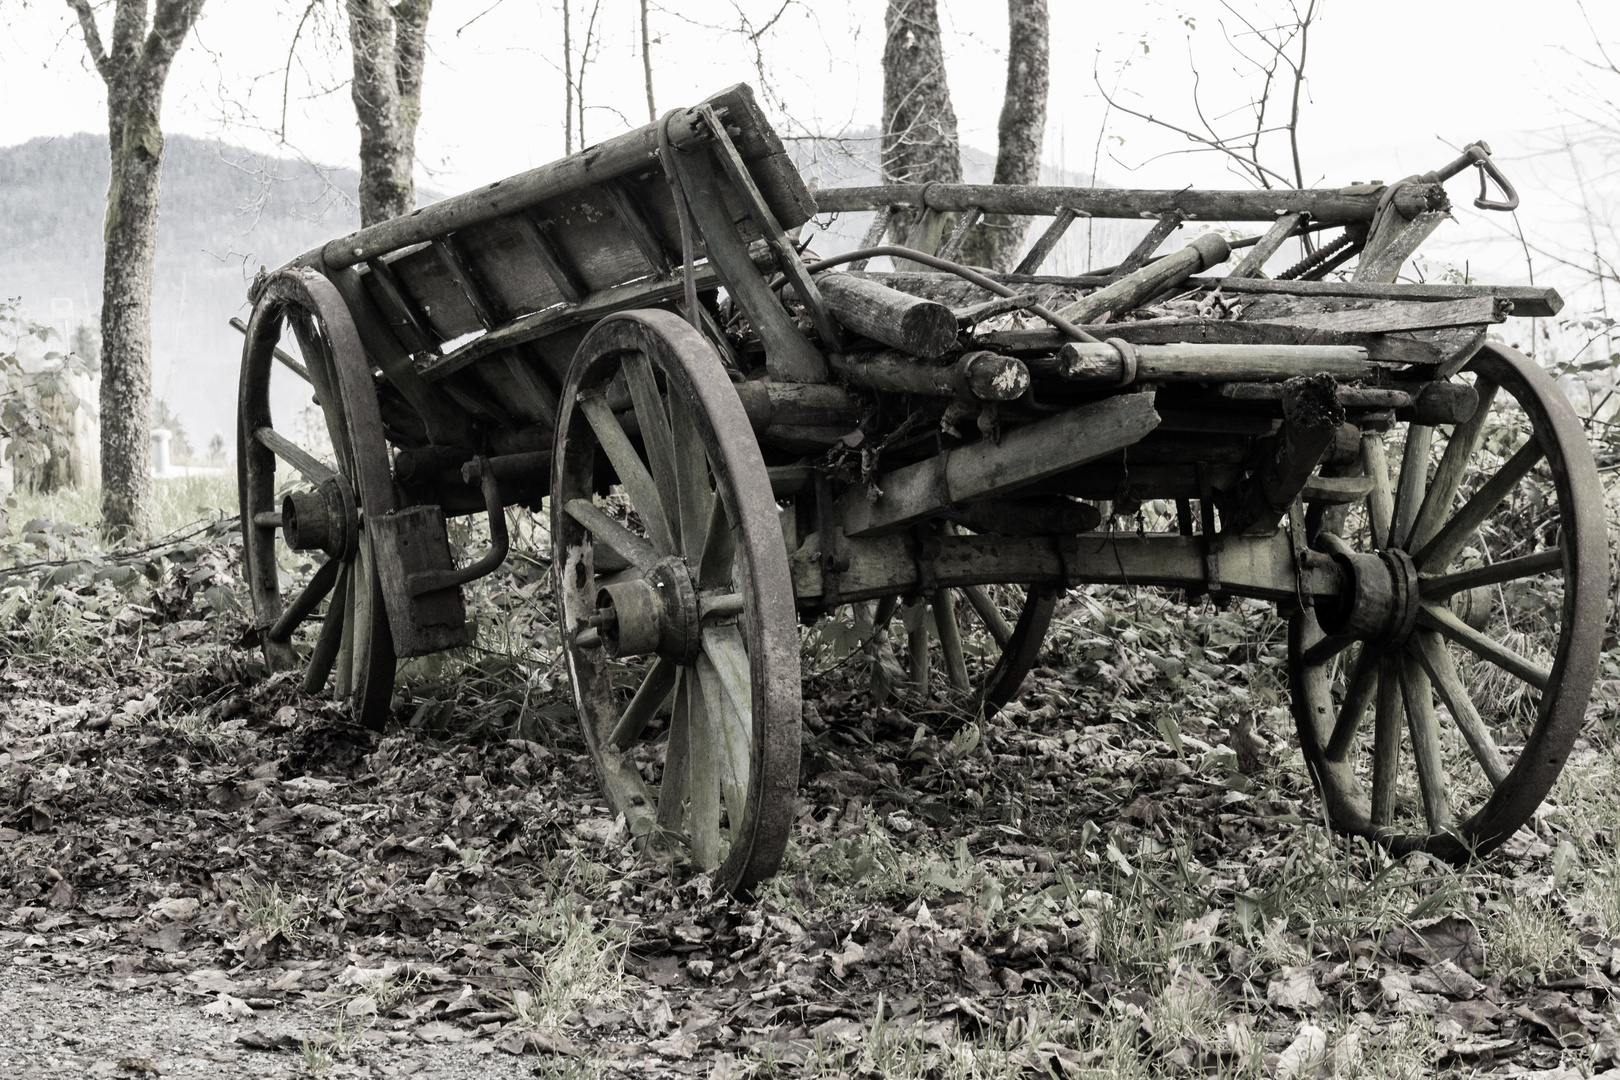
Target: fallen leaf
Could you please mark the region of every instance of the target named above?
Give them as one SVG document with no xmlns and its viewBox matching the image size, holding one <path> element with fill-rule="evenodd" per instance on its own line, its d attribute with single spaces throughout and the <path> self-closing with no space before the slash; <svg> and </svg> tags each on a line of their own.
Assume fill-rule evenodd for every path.
<svg viewBox="0 0 1620 1080">
<path fill-rule="evenodd" d="M 1268 981 L 1266 996 L 1269 1004 L 1299 1012 L 1314 1010 L 1324 1002 L 1326 996 L 1316 986 L 1313 971 L 1308 967 L 1285 967 Z"/>
<path fill-rule="evenodd" d="M 1297 1035 L 1280 1054 L 1275 1069 L 1276 1080 L 1295 1080 L 1319 1063 L 1325 1055 L 1327 1038 L 1324 1030 L 1306 1021 L 1302 1024 Z"/>
<path fill-rule="evenodd" d="M 215 1001 L 203 1006 L 202 1013 L 206 1015 L 221 1017 L 230 1022 L 243 1018 L 250 1018 L 254 1015 L 253 1010 L 243 999 L 221 992 Z"/>
</svg>

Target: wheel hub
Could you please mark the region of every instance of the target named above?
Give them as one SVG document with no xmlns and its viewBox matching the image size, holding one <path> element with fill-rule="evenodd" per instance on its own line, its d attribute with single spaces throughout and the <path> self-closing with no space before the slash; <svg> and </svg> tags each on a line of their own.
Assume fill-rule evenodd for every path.
<svg viewBox="0 0 1620 1080">
<path fill-rule="evenodd" d="M 598 590 L 595 617 L 590 621 L 599 628 L 600 637 L 609 656 L 618 657 L 655 653 L 679 664 L 692 664 L 701 650 L 700 615 L 696 590 L 685 562 L 672 557 L 664 559 L 638 579 L 609 584 Z"/>
<path fill-rule="evenodd" d="M 1330 636 L 1379 641 L 1383 644 L 1399 646 L 1409 638 L 1415 626 L 1421 599 L 1417 569 L 1408 552 L 1393 548 L 1374 553 L 1356 552 L 1337 535 L 1323 534 L 1321 544 L 1343 570 L 1351 586 L 1346 598 L 1334 608 L 1319 610 L 1318 616 L 1323 632 Z"/>
<path fill-rule="evenodd" d="M 352 488 L 344 477 L 337 475 L 312 491 L 295 491 L 284 497 L 282 505 L 282 530 L 286 543 L 294 550 L 321 550 L 334 557 L 347 558 L 352 555 L 357 543 L 359 520 Z"/>
</svg>

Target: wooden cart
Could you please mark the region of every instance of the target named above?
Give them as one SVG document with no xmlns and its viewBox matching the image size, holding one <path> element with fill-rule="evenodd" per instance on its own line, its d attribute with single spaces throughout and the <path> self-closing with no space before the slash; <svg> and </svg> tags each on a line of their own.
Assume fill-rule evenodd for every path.
<svg viewBox="0 0 1620 1080">
<path fill-rule="evenodd" d="M 1033 664 L 1063 589 L 1093 582 L 1275 601 L 1290 621 L 1288 677 L 1301 747 L 1335 829 L 1458 860 L 1493 849 L 1530 817 L 1555 780 L 1584 720 L 1601 647 L 1609 586 L 1601 487 L 1582 426 L 1550 376 L 1486 334 L 1507 316 L 1553 316 L 1562 302 L 1548 288 L 1392 284 L 1399 269 L 1448 212 L 1443 180 L 1472 165 L 1499 180 L 1481 143 L 1439 174 L 1330 190 L 1227 192 L 927 185 L 809 191 L 744 86 L 565 159 L 335 240 L 255 282 L 242 372 L 238 442 L 246 569 L 267 661 L 349 701 L 361 722 L 381 726 L 397 659 L 468 643 L 461 587 L 505 558 L 505 507 L 548 508 L 560 629 L 580 721 L 607 796 L 635 834 L 673 842 L 728 889 L 747 889 L 776 870 L 794 818 L 800 754 L 800 625 L 855 606 L 879 629 L 906 617 L 892 644 L 919 693 L 951 696 L 961 717 L 987 716 L 1008 702 Z M 1149 219 L 1148 234 L 1120 265 L 1063 279 L 1037 273 L 1066 228 L 1081 217 Z M 1016 273 L 990 275 L 954 261 L 966 229 L 1010 214 L 1050 219 Z M 864 251 L 817 263 L 793 239 L 815 213 L 875 212 Z M 332 446 L 318 453 L 272 405 L 272 372 L 310 384 Z M 452 566 L 445 518 L 486 511 L 494 549 L 464 568 Z M 282 547 L 327 557 L 297 597 L 280 594 Z M 1317 235 L 1314 254 L 1276 281 L 1259 272 L 1287 238 Z M 1157 251 L 1179 226 L 1259 222 L 1245 241 L 1208 231 L 1163 257 Z M 908 248 L 882 245 L 898 213 L 910 223 Z M 864 260 L 881 253 L 902 269 L 867 274 Z M 278 463 L 300 481 L 278 492 Z M 276 347 L 289 329 L 299 357 Z"/>
</svg>

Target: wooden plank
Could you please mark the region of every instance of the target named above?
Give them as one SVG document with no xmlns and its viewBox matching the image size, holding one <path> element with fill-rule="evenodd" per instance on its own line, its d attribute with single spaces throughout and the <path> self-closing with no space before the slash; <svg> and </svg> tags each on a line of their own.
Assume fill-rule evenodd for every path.
<svg viewBox="0 0 1620 1080">
<path fill-rule="evenodd" d="M 661 276 L 669 274 L 678 260 L 672 260 L 657 232 L 621 180 L 614 179 L 598 186 L 608 198 L 616 215 L 647 262 L 654 274 Z"/>
<path fill-rule="evenodd" d="M 548 277 L 566 302 L 577 305 L 587 293 L 570 267 L 565 265 L 549 238 L 526 214 L 513 215 L 511 221 L 528 244 Z"/>
<path fill-rule="evenodd" d="M 1343 333 L 1333 330 L 1237 320 L 1189 319 L 1153 319 L 1107 325 L 1105 334 L 1134 344 L 1273 345 L 1355 346 L 1366 350 L 1366 359 L 1388 363 L 1435 364 L 1440 356 L 1431 345 L 1410 338 L 1364 333 Z M 981 346 L 1015 352 L 1056 351 L 1071 340 L 1056 330 L 1034 329 L 984 332 L 973 339 Z"/>
<path fill-rule="evenodd" d="M 1103 343 L 1069 342 L 1052 358 L 1028 358 L 1025 362 L 1032 373 L 1053 376 L 1072 382 L 1116 386 L 1135 382 L 1267 381 L 1326 372 L 1346 379 L 1374 377 L 1384 369 L 1368 361 L 1366 350 L 1358 346 L 1302 346 L 1185 344 L 1137 346 L 1134 372 L 1128 371 L 1125 359 L 1113 346 Z"/>
<path fill-rule="evenodd" d="M 1269 317 L 1265 320 L 1273 324 L 1318 328 L 1337 331 L 1378 333 L 1466 326 L 1503 322 L 1512 311 L 1512 302 L 1501 298 L 1484 297 L 1438 302 L 1388 302 L 1365 307 Z"/>
<path fill-rule="evenodd" d="M 1406 260 L 1411 257 L 1440 223 L 1450 217 L 1450 210 L 1430 210 L 1418 214 L 1396 236 L 1380 249 L 1374 250 L 1369 242 L 1368 252 L 1364 252 L 1352 277 L 1354 281 L 1393 282 Z"/>
<path fill-rule="evenodd" d="M 456 247 L 453 238 L 434 239 L 433 247 L 454 282 L 473 309 L 477 317 L 486 329 L 494 328 L 499 321 L 491 302 L 482 289 L 473 279 L 471 273 Z"/>
<path fill-rule="evenodd" d="M 516 318 L 505 325 L 421 366 L 417 374 L 428 382 L 437 382 L 471 364 L 513 346 L 528 343 L 570 327 L 594 322 L 617 311 L 663 304 L 678 298 L 684 291 L 684 282 L 678 280 L 639 282 L 594 293 L 578 304 L 546 309 Z M 710 291 L 720 283 L 713 268 L 705 265 L 699 268 L 697 275 L 699 292 Z"/>
<path fill-rule="evenodd" d="M 436 339 L 427 326 L 423 317 L 406 294 L 388 263 L 380 258 L 367 261 L 370 281 L 375 284 L 375 292 L 381 296 L 383 308 L 395 317 L 388 320 L 396 329 L 396 335 L 403 328 L 406 337 L 415 339 L 406 343 L 410 352 L 436 351 Z"/>
<path fill-rule="evenodd" d="M 881 475 L 874 484 L 882 493 L 875 501 L 869 500 L 864 486 L 852 487 L 838 502 L 838 515 L 848 536 L 858 536 L 898 527 L 942 511 L 950 505 L 1004 493 L 1097 458 L 1141 439 L 1159 423 L 1152 393 L 1124 394 L 1070 410 L 1005 433 L 998 445 L 984 440 Z"/>
</svg>

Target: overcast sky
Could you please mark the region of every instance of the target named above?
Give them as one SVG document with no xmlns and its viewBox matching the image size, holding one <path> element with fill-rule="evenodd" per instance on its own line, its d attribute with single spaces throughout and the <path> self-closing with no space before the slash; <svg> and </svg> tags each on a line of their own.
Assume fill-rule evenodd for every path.
<svg viewBox="0 0 1620 1080">
<path fill-rule="evenodd" d="M 1558 134 L 1582 71 L 1574 56 L 1595 56 L 1587 13 L 1605 41 L 1620 42 L 1620 17 L 1613 4 L 1544 0 L 1533 4 L 1450 0 L 1325 0 L 1311 40 L 1301 137 L 1308 184 L 1394 178 L 1439 166 L 1464 142 L 1485 137 L 1526 191 L 1526 231 L 1563 236 L 1569 225 L 1568 176 L 1554 156 L 1521 161 Z M 1242 65 L 1231 44 L 1254 44 L 1223 5 L 1203 0 L 1102 4 L 1052 0 L 1052 102 L 1045 158 L 1120 186 L 1247 186 L 1212 156 L 1162 156 L 1186 143 L 1105 108 L 1093 72 L 1137 108 L 1186 124 L 1193 123 L 1191 69 L 1197 66 L 1205 109 L 1237 119 L 1246 100 L 1233 74 Z M 735 81 L 770 82 L 782 127 L 828 133 L 877 123 L 881 96 L 882 3 L 877 0 L 653 0 L 654 76 L 659 110 L 690 102 Z M 563 151 L 560 1 L 438 0 L 433 13 L 419 149 L 424 183 L 445 192 L 465 189 L 554 158 Z M 306 0 L 211 0 L 171 79 L 163 116 L 165 129 L 275 149 L 284 130 L 286 149 L 324 163 L 353 164 L 357 135 L 343 75 L 348 59 L 326 3 L 293 39 Z M 8 31 L 0 41 L 0 145 L 104 126 L 104 94 L 61 0 L 0 0 Z M 941 0 L 949 77 L 964 143 L 992 150 L 1005 70 L 1006 13 L 1000 3 Z M 647 119 L 636 30 L 637 0 L 600 0 L 595 9 L 594 52 L 584 77 L 587 135 L 592 142 Z M 1264 23 L 1287 13 L 1287 0 L 1245 0 L 1235 6 Z M 591 19 L 591 0 L 571 0 L 576 53 Z M 1466 181 L 1458 180 L 1452 195 L 1466 209 Z M 1500 220 L 1476 226 L 1494 235 Z"/>
</svg>

